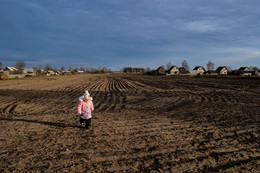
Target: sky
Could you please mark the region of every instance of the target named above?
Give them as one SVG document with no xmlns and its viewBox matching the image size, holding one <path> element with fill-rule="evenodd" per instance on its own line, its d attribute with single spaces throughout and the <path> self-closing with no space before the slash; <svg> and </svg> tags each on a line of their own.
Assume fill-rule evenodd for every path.
<svg viewBox="0 0 260 173">
<path fill-rule="evenodd" d="M 44 67 L 48 64 L 52 67 L 59 69 L 63 66 L 67 69 L 71 67 L 106 67 L 116 71 L 126 67 L 139 67 L 155 69 L 170 62 L 174 65 L 181 67 L 183 60 L 187 61 L 190 69 L 200 65 L 206 67 L 207 62 L 212 61 L 215 69 L 220 66 L 230 66 L 234 69 L 244 66 L 255 66 L 260 67 L 260 0 L 254 0 L 129 0 L 5 0 L 0 0 L 0 61 L 4 66 L 15 66 L 17 61 L 24 61 L 27 67 L 40 66 Z"/>
</svg>

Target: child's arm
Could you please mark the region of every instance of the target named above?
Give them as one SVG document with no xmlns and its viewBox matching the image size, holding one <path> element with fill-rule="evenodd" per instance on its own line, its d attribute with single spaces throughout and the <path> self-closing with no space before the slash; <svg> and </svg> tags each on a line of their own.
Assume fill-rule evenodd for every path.
<svg viewBox="0 0 260 173">
<path fill-rule="evenodd" d="M 80 102 L 77 107 L 77 111 L 79 115 L 80 114 L 81 116 L 82 112 L 82 106 L 83 102 Z"/>
<path fill-rule="evenodd" d="M 80 98 L 79 96 L 79 102 L 82 102 L 84 98 L 83 97 L 82 95 Z"/>
<path fill-rule="evenodd" d="M 91 111 L 95 111 L 94 110 L 93 102 L 92 101 L 90 107 Z"/>
</svg>

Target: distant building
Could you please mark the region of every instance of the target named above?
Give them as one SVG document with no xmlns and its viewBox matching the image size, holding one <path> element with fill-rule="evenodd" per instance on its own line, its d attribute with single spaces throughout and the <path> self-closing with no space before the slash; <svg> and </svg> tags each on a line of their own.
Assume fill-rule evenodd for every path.
<svg viewBox="0 0 260 173">
<path fill-rule="evenodd" d="M 210 70 L 205 72 L 204 73 L 204 74 L 209 75 L 218 75 L 219 73 L 215 70 Z"/>
<path fill-rule="evenodd" d="M 80 70 L 79 69 L 78 74 L 84 74 L 84 71 Z"/>
<path fill-rule="evenodd" d="M 145 72 L 144 68 L 137 68 L 127 67 L 123 69 L 123 72 L 126 73 L 137 74 L 141 74 L 145 73 Z"/>
<path fill-rule="evenodd" d="M 35 70 L 32 68 L 25 68 L 27 69 L 23 69 L 25 70 L 23 71 L 26 77 L 35 76 L 36 74 Z"/>
<path fill-rule="evenodd" d="M 190 73 L 194 75 L 200 75 L 204 73 L 206 71 L 204 67 L 200 66 L 196 66 L 193 70 L 190 70 Z"/>
<path fill-rule="evenodd" d="M 244 71 L 249 71 L 251 70 L 247 67 L 241 67 L 237 70 Z"/>
<path fill-rule="evenodd" d="M 256 75 L 255 71 L 249 71 L 251 70 L 247 67 L 241 67 L 237 70 L 233 70 L 231 73 L 231 75 L 247 76 L 252 76 Z"/>
<path fill-rule="evenodd" d="M 16 68 L 14 67 L 6 67 L 5 69 L 4 67 L 3 74 L 4 74 L 8 76 L 8 78 L 21 78 L 25 77 L 25 75 L 20 73 L 23 73 Z"/>
<path fill-rule="evenodd" d="M 218 73 L 219 74 L 223 75 L 227 75 L 229 71 L 228 70 L 225 66 L 221 66 L 216 69 L 216 70 Z"/>
<path fill-rule="evenodd" d="M 160 67 L 155 71 L 157 75 L 165 75 L 165 70 L 162 66 Z"/>
<path fill-rule="evenodd" d="M 32 68 L 27 68 L 22 71 L 25 73 L 34 73 L 34 69 Z"/>
<path fill-rule="evenodd" d="M 3 72 L 5 73 L 3 74 L 9 75 L 14 74 L 18 74 L 19 72 L 19 70 L 17 68 L 13 67 L 8 67 L 4 68 Z"/>
<path fill-rule="evenodd" d="M 46 72 L 46 76 L 50 76 L 57 75 L 56 72 L 52 71 L 54 70 L 49 70 Z"/>
<path fill-rule="evenodd" d="M 177 66 L 173 66 L 166 72 L 171 75 L 179 74 L 179 68 Z"/>
<path fill-rule="evenodd" d="M 180 67 L 179 69 L 179 73 L 182 74 L 189 74 L 190 73 L 188 69 L 187 71 L 184 67 Z"/>
<path fill-rule="evenodd" d="M 255 72 L 253 71 L 249 71 L 237 70 L 233 70 L 231 73 L 231 75 L 245 76 L 251 76 L 255 75 Z"/>
</svg>

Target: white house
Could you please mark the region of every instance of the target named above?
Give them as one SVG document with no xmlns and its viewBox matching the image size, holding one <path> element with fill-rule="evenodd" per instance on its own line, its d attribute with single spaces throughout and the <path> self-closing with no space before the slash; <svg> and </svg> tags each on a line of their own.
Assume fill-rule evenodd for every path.
<svg viewBox="0 0 260 173">
<path fill-rule="evenodd" d="M 179 74 L 179 68 L 177 66 L 173 66 L 168 70 L 168 74 L 172 75 L 177 74 Z"/>
<path fill-rule="evenodd" d="M 9 78 L 21 78 L 25 77 L 25 75 L 20 73 L 18 69 L 14 67 L 6 67 L 6 69 L 5 67 L 3 71 L 8 77 Z"/>
<path fill-rule="evenodd" d="M 193 75 L 199 75 L 203 74 L 206 70 L 205 71 L 204 67 L 200 66 L 196 66 L 193 70 L 190 70 L 190 74 Z"/>
<path fill-rule="evenodd" d="M 221 66 L 217 68 L 216 71 L 220 74 L 228 75 L 226 74 L 228 74 L 228 70 L 225 66 Z"/>
<path fill-rule="evenodd" d="M 4 68 L 3 72 L 4 70 L 4 74 L 9 75 L 13 74 L 17 74 L 19 71 L 17 68 L 13 67 L 8 67 Z"/>
</svg>

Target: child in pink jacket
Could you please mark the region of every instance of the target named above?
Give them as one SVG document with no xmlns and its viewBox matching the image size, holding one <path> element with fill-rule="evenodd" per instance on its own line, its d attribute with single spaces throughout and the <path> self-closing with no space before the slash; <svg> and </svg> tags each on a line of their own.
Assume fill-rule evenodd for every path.
<svg viewBox="0 0 260 173">
<path fill-rule="evenodd" d="M 83 100 L 79 102 L 77 109 L 78 113 L 80 116 L 80 120 L 79 120 L 81 124 L 84 124 L 84 122 L 86 123 L 85 126 L 88 130 L 91 126 L 91 123 L 92 113 L 91 113 L 94 109 L 93 103 L 89 93 L 88 91 L 85 91 L 85 93 L 83 97 Z"/>
</svg>

